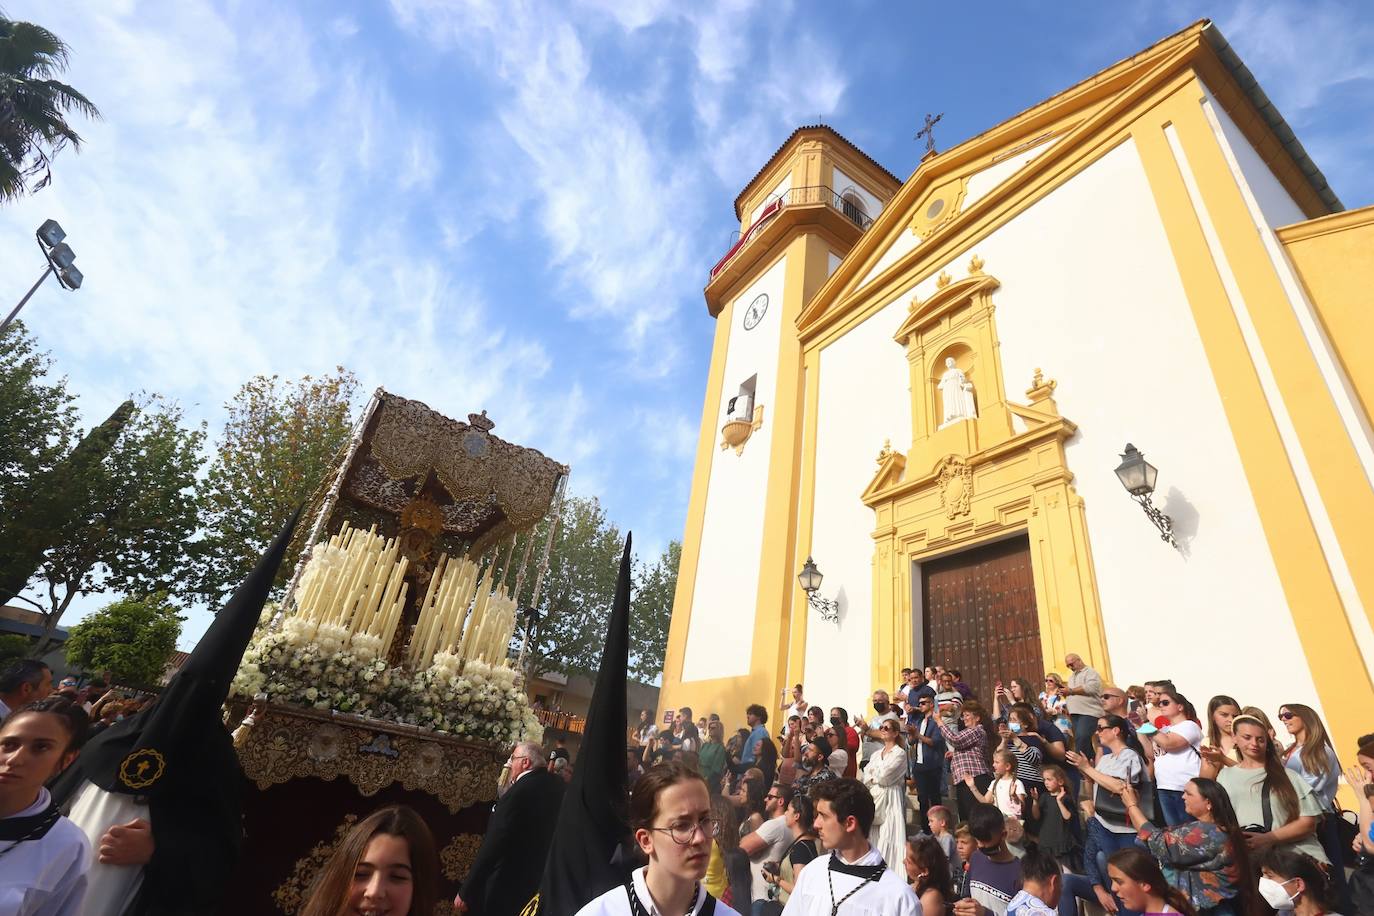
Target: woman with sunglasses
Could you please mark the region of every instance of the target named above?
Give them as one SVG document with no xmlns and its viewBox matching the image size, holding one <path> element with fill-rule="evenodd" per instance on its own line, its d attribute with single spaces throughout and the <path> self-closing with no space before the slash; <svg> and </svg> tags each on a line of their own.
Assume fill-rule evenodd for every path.
<svg viewBox="0 0 1374 916">
<path fill-rule="evenodd" d="M 637 781 L 630 796 L 629 817 L 636 844 L 649 861 L 646 866 L 635 869 L 626 885 L 611 889 L 579 910 L 577 916 L 640 916 L 651 913 L 700 915 L 704 908 L 712 907 L 716 916 L 740 916 L 735 909 L 714 900 L 702 884 L 710 859 L 712 841 L 718 829 L 706 784 L 699 774 L 676 762 L 657 765 Z"/>
<path fill-rule="evenodd" d="M 1323 809 L 1318 828 L 1318 839 L 1329 860 L 1334 863 L 1343 862 L 1338 820 L 1340 816 L 1335 807 L 1335 798 L 1339 785 L 1341 767 L 1324 725 L 1315 710 L 1303 704 L 1289 703 L 1282 706 L 1278 714 L 1281 724 L 1294 741 L 1282 754 L 1285 767 L 1311 787 Z M 1331 889 L 1339 901 L 1346 898 L 1346 882 L 1343 868 L 1332 869 Z"/>
<path fill-rule="evenodd" d="M 1110 892 L 1104 858 L 1121 849 L 1133 846 L 1136 840 L 1136 829 L 1132 824 L 1119 797 L 1126 786 L 1139 787 L 1145 779 L 1145 765 L 1138 742 L 1129 734 L 1125 720 L 1115 714 L 1098 717 L 1095 736 L 1107 752 L 1096 766 L 1084 755 L 1071 751 L 1066 755 L 1069 762 L 1095 784 L 1093 817 L 1088 819 L 1084 847 L 1084 860 L 1087 882 L 1100 905 L 1110 913 L 1116 913 L 1120 905 Z M 1064 892 L 1087 899 L 1076 883 L 1065 880 Z"/>
<path fill-rule="evenodd" d="M 1288 848 L 1304 853 L 1325 864 L 1330 863 L 1315 835 L 1322 807 L 1311 787 L 1296 774 L 1284 767 L 1276 747 L 1263 723 L 1251 716 L 1243 714 L 1233 721 L 1234 736 L 1242 759 L 1231 767 L 1223 765 L 1217 753 L 1204 754 L 1201 776 L 1215 779 L 1226 791 L 1245 833 L 1247 845 L 1253 854 L 1268 848 Z"/>
<path fill-rule="evenodd" d="M 875 807 L 874 825 L 869 838 L 872 845 L 880 852 L 885 862 L 898 863 L 904 861 L 906 850 L 906 829 L 905 818 L 907 799 L 905 784 L 907 761 L 906 751 L 901 745 L 898 721 L 884 720 L 878 728 L 882 747 L 872 755 L 862 773 L 862 780 L 874 797 Z"/>
<path fill-rule="evenodd" d="M 1202 731 L 1195 719 L 1195 711 L 1185 697 L 1171 689 L 1159 689 L 1156 702 L 1162 716 L 1167 717 L 1170 722 L 1148 738 L 1154 752 L 1154 772 L 1160 813 L 1167 826 L 1179 825 L 1189 819 L 1183 801 L 1183 792 L 1189 781 L 1200 774 Z"/>
</svg>

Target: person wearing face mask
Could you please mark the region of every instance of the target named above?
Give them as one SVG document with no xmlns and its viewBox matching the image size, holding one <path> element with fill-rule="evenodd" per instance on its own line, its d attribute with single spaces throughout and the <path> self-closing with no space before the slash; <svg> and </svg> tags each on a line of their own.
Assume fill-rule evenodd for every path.
<svg viewBox="0 0 1374 916">
<path fill-rule="evenodd" d="M 847 752 L 848 758 L 841 776 L 848 779 L 854 778 L 858 771 L 857 764 L 860 743 L 857 731 L 849 724 L 847 711 L 839 706 L 830 710 L 830 723 L 835 732 L 836 747 Z"/>
<path fill-rule="evenodd" d="M 1022 707 L 1012 707 L 1007 716 L 1007 722 L 999 730 L 1000 743 L 999 750 L 1011 753 L 1015 760 L 1015 775 L 1032 795 L 1044 789 L 1041 771 L 1046 755 L 1045 745 L 1037 733 L 1035 719 Z"/>
<path fill-rule="evenodd" d="M 860 766 L 864 767 L 873 756 L 883 749 L 882 735 L 880 730 L 884 722 L 891 721 L 897 728 L 901 726 L 901 717 L 891 704 L 888 692 L 882 689 L 873 691 L 872 704 L 877 715 L 870 721 L 859 716 L 855 716 L 855 726 L 862 739 L 863 759 Z"/>
<path fill-rule="evenodd" d="M 1261 876 L 1258 889 L 1267 904 L 1280 913 L 1291 912 L 1298 916 L 1321 916 L 1332 913 L 1327 896 L 1327 880 L 1320 865 L 1310 857 L 1290 849 L 1276 848 L 1267 851 L 1261 860 Z"/>
</svg>

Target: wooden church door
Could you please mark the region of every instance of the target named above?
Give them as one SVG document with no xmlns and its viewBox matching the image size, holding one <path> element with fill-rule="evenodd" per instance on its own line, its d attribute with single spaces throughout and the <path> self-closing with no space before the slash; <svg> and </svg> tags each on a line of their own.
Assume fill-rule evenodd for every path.
<svg viewBox="0 0 1374 916">
<path fill-rule="evenodd" d="M 1039 685 L 1044 673 L 1038 617 L 1028 538 L 1023 535 L 922 564 L 925 664 L 957 668 L 990 712 L 995 682 L 1000 679 L 1006 685 L 1013 676 L 1025 677 L 1032 685 Z"/>
</svg>

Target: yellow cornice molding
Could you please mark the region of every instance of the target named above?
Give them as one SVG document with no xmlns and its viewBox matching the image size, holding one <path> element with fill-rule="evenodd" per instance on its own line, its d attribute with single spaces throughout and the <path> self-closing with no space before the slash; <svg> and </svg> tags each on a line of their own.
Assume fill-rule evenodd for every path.
<svg viewBox="0 0 1374 916">
<path fill-rule="evenodd" d="M 1276 234 L 1282 242 L 1287 243 L 1304 240 L 1347 230 L 1374 223 L 1374 205 L 1341 212 L 1282 227 L 1276 230 Z"/>
<path fill-rule="evenodd" d="M 1000 287 L 1000 282 L 991 275 L 977 273 L 958 281 L 954 281 L 939 289 L 933 296 L 923 301 L 913 298 L 908 315 L 895 334 L 893 339 L 904 346 L 917 330 L 937 320 L 943 315 L 977 296 L 988 294 Z M 982 261 L 975 256 L 974 261 L 981 268 Z"/>
<path fill-rule="evenodd" d="M 891 477 L 893 468 L 906 469 L 905 456 L 893 455 L 882 464 L 861 497 L 861 502 L 874 509 L 879 503 L 891 501 L 931 486 L 939 478 L 941 469 L 949 457 L 957 458 L 972 468 L 997 461 L 1010 454 L 1027 450 L 1038 442 L 1051 439 L 1063 441 L 1072 437 L 1077 431 L 1076 424 L 1061 416 L 1054 416 L 1038 426 L 996 445 L 967 456 L 949 456 L 935 463 L 934 467 L 923 475 L 884 485 Z M 1052 468 L 1047 479 L 1060 479 L 1071 482 L 1072 476 L 1066 469 Z"/>
</svg>

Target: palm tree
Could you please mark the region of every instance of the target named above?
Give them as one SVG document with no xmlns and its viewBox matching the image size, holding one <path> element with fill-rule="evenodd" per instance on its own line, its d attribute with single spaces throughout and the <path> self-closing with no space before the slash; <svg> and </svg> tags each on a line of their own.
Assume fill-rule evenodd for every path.
<svg viewBox="0 0 1374 916">
<path fill-rule="evenodd" d="M 90 118 L 100 118 L 99 110 L 85 96 L 70 86 L 51 78 L 67 70 L 69 48 L 58 36 L 37 24 L 9 20 L 0 15 L 0 205 L 45 187 L 51 180 L 51 159 L 66 145 L 79 149 L 81 138 L 66 121 L 67 113 L 76 112 Z"/>
</svg>

